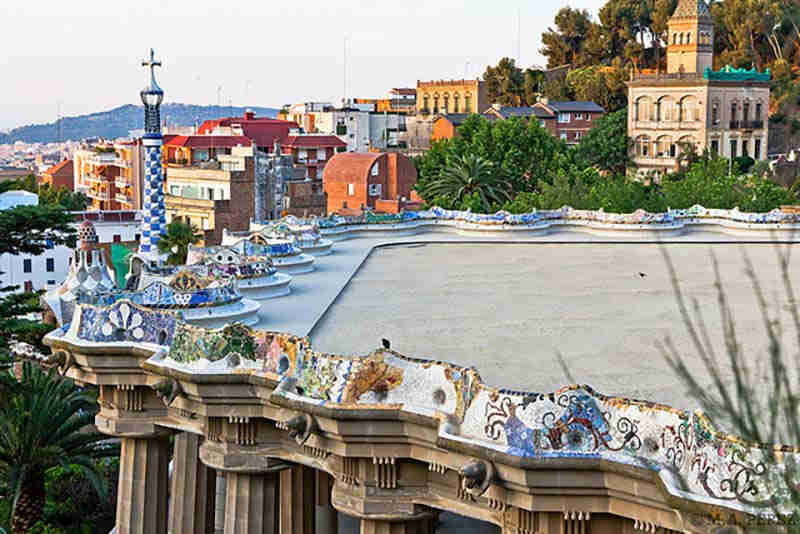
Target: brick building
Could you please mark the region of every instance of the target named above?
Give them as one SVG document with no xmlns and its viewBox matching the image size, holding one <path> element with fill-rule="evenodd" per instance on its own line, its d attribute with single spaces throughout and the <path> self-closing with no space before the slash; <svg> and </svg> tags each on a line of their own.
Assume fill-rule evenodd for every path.
<svg viewBox="0 0 800 534">
<path fill-rule="evenodd" d="M 368 209 L 379 212 L 396 213 L 404 209 L 416 208 L 416 197 L 412 198 L 412 189 L 417 180 L 416 170 L 410 159 L 402 154 L 392 153 L 342 153 L 335 156 L 328 164 L 323 175 L 324 192 L 327 196 L 327 213 L 357 210 L 362 211 Z"/>
<path fill-rule="evenodd" d="M 166 165 L 166 193 L 165 200 L 168 222 L 177 219 L 194 225 L 205 233 L 205 245 L 215 245 L 221 242 L 223 227 L 233 231 L 248 229 L 251 219 L 258 219 L 256 160 L 258 156 L 250 139 L 243 136 L 198 135 L 194 136 L 165 136 L 163 153 Z M 266 198 L 268 194 L 266 183 L 260 194 Z"/>
<path fill-rule="evenodd" d="M 594 102 L 578 101 L 550 102 L 545 98 L 532 106 L 522 107 L 505 107 L 493 105 L 482 114 L 491 120 L 496 120 L 517 117 L 527 120 L 533 119 L 539 121 L 540 125 L 556 137 L 569 144 L 577 144 L 585 133 L 592 127 L 595 120 L 605 114 L 605 110 Z"/>
<path fill-rule="evenodd" d="M 74 179 L 73 160 L 69 159 L 61 162 L 47 169 L 39 179 L 39 185 L 47 185 L 55 189 L 65 188 L 71 191 L 74 190 Z"/>
</svg>

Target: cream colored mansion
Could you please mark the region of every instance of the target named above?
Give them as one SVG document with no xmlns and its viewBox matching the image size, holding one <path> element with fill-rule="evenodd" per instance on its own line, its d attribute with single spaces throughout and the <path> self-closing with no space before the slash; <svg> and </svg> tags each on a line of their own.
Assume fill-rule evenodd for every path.
<svg viewBox="0 0 800 534">
<path fill-rule="evenodd" d="M 713 45 L 714 33 L 711 15 L 704 0 L 680 0 L 668 24 L 667 72 L 635 72 L 629 82 L 628 132 L 633 142 L 633 159 L 640 173 L 673 171 L 684 146 L 691 143 L 700 154 L 706 149 L 711 153 L 726 157 L 750 156 L 756 160 L 767 158 L 768 111 L 770 88 L 770 73 L 726 67 L 719 71 L 713 71 Z"/>
</svg>

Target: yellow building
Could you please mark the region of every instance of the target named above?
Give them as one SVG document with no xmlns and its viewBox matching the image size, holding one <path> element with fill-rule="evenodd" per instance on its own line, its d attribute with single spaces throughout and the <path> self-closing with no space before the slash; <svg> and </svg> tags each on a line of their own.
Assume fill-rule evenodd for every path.
<svg viewBox="0 0 800 534">
<path fill-rule="evenodd" d="M 124 210 L 137 209 L 139 202 L 139 189 L 137 168 L 138 158 L 137 146 L 131 142 L 100 144 L 93 147 L 76 151 L 73 160 L 74 183 L 76 191 L 81 191 L 87 195 L 90 200 L 89 209 L 100 210 Z"/>
<path fill-rule="evenodd" d="M 489 107 L 487 92 L 485 82 L 477 80 L 456 80 L 418 81 L 416 93 L 416 109 L 418 114 L 481 113 Z"/>
</svg>

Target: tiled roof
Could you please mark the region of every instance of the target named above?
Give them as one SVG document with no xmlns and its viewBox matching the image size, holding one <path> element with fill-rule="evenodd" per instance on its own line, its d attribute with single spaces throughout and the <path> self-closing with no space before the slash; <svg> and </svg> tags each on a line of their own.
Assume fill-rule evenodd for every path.
<svg viewBox="0 0 800 534">
<path fill-rule="evenodd" d="M 606 111 L 600 106 L 594 102 L 578 101 L 571 101 L 567 102 L 550 102 L 546 105 L 558 112 L 588 112 L 603 113 Z"/>
<path fill-rule="evenodd" d="M 708 6 L 704 0 L 679 0 L 678 5 L 673 13 L 672 18 L 705 18 L 710 19 L 711 17 Z"/>
<path fill-rule="evenodd" d="M 500 114 L 504 118 L 508 118 L 515 117 L 528 118 L 532 115 L 538 118 L 552 118 L 555 116 L 542 106 L 534 106 L 516 107 L 506 106 L 499 109 L 491 108 L 486 112 L 496 111 L 495 112 Z"/>
<path fill-rule="evenodd" d="M 338 137 L 334 135 L 306 135 L 301 134 L 297 135 L 289 135 L 282 144 L 288 147 L 299 147 L 303 148 L 310 147 L 345 147 L 348 145 Z"/>
<path fill-rule="evenodd" d="M 444 114 L 440 116 L 437 120 L 444 119 L 448 121 L 455 126 L 459 126 L 471 115 L 467 113 L 454 113 L 452 114 Z"/>
<path fill-rule="evenodd" d="M 164 140 L 164 145 L 169 146 L 179 146 L 198 149 L 212 148 L 231 148 L 237 146 L 251 146 L 251 140 L 245 136 L 229 136 L 207 135 L 202 135 L 184 136 L 176 135 Z"/>
<path fill-rule="evenodd" d="M 348 153 L 341 153 L 334 155 L 324 168 L 323 177 L 323 182 L 367 183 L 369 173 L 375 161 L 384 154 L 378 153 L 359 153 L 352 152 Z"/>
<path fill-rule="evenodd" d="M 67 159 L 47 169 L 43 174 L 54 175 L 61 171 L 67 172 L 71 174 L 73 173 L 73 159 Z"/>
<path fill-rule="evenodd" d="M 417 92 L 415 88 L 393 88 L 391 92 L 394 94 L 405 96 L 415 96 Z"/>
<path fill-rule="evenodd" d="M 295 122 L 268 118 L 256 118 L 248 119 L 241 117 L 229 117 L 218 119 L 205 121 L 198 129 L 198 133 L 208 133 L 217 127 L 229 127 L 233 125 L 237 125 L 241 126 L 243 134 L 254 142 L 256 146 L 271 150 L 276 140 L 283 145 L 289 133 L 290 130 L 300 128 Z"/>
</svg>

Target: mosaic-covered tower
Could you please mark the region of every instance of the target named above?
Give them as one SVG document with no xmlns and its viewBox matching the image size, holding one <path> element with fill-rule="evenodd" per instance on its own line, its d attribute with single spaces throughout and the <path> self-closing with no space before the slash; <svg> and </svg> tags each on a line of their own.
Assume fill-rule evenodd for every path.
<svg viewBox="0 0 800 534">
<path fill-rule="evenodd" d="M 164 198 L 164 185 L 162 165 L 162 139 L 159 108 L 165 92 L 156 83 L 154 71 L 156 66 L 161 66 L 161 62 L 155 60 L 153 48 L 151 49 L 149 61 L 143 61 L 142 65 L 150 68 L 150 84 L 139 93 L 145 109 L 145 133 L 143 137 L 144 153 L 144 190 L 140 245 L 138 251 L 140 255 L 156 257 L 159 255 L 157 244 L 166 227 L 166 216 Z"/>
</svg>

